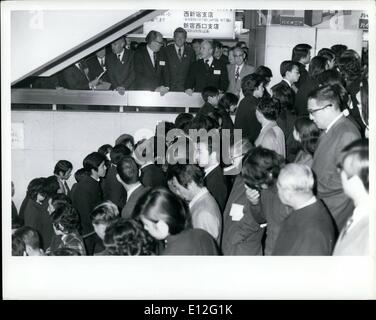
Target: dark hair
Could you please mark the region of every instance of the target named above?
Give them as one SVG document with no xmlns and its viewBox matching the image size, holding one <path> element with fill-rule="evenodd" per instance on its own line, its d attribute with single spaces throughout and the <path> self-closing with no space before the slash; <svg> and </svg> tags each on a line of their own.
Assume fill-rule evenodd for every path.
<svg viewBox="0 0 376 320">
<path fill-rule="evenodd" d="M 249 96 L 253 95 L 254 90 L 258 87 L 265 82 L 265 79 L 261 76 L 255 73 L 251 73 L 253 74 L 246 75 L 246 76 L 242 78 L 241 82 L 241 86 L 244 96 Z"/>
<path fill-rule="evenodd" d="M 350 55 L 341 55 L 337 61 L 337 65 L 340 71 L 342 76 L 346 82 L 346 83 L 351 82 L 361 77 L 362 71 L 361 61 L 355 57 Z"/>
<path fill-rule="evenodd" d="M 362 119 L 365 125 L 368 127 L 369 123 L 369 101 L 368 80 L 365 78 L 364 78 L 361 84 L 360 88 L 362 112 L 361 113 Z"/>
<path fill-rule="evenodd" d="M 19 236 L 13 235 L 12 236 L 12 256 L 23 256 L 25 252 L 26 248 L 24 241 Z"/>
<path fill-rule="evenodd" d="M 49 253 L 49 256 L 81 256 L 81 254 L 78 250 L 71 248 L 65 247 L 61 247 L 63 248 L 58 248 L 54 250 Z"/>
<path fill-rule="evenodd" d="M 327 58 L 326 58 L 322 56 L 316 56 L 312 58 L 309 64 L 309 68 L 308 73 L 311 78 L 316 79 L 318 75 L 326 70 L 327 62 L 328 62 Z"/>
<path fill-rule="evenodd" d="M 319 85 L 323 86 L 328 85 L 339 84 L 343 86 L 345 86 L 346 85 L 344 80 L 342 77 L 340 72 L 336 69 L 328 69 L 317 75 L 316 79 L 319 83 Z"/>
<path fill-rule="evenodd" d="M 77 170 L 74 175 L 75 179 L 78 182 L 76 183 L 80 182 L 83 177 L 88 175 L 88 172 L 83 168 L 81 168 Z"/>
<path fill-rule="evenodd" d="M 213 40 L 212 42 L 213 46 L 213 50 L 218 49 L 216 48 L 222 49 L 223 47 L 222 43 L 216 40 Z"/>
<path fill-rule="evenodd" d="M 275 98 L 271 98 L 266 96 L 267 97 L 262 97 L 259 101 L 257 108 L 264 116 L 266 119 L 271 120 L 275 120 L 277 119 L 280 112 L 281 107 L 280 106 L 279 100 Z"/>
<path fill-rule="evenodd" d="M 111 162 L 116 165 L 126 156 L 127 156 L 131 155 L 131 151 L 126 146 L 122 144 L 117 144 L 119 145 L 115 145 L 110 154 Z"/>
<path fill-rule="evenodd" d="M 196 38 L 191 41 L 192 45 L 194 43 L 200 43 L 201 44 L 203 40 L 204 39 L 198 39 Z"/>
<path fill-rule="evenodd" d="M 157 188 L 139 198 L 134 211 L 134 216 L 138 217 L 142 215 L 148 218 L 151 212 L 157 212 L 163 216 L 165 221 L 169 228 L 169 233 L 172 235 L 178 234 L 187 228 L 191 227 L 191 219 L 189 210 L 184 201 L 165 188 Z"/>
<path fill-rule="evenodd" d="M 227 92 L 223 94 L 218 103 L 218 108 L 223 108 L 225 111 L 230 112 L 230 107 L 233 105 L 237 105 L 239 98 L 238 96 L 230 92 Z"/>
<path fill-rule="evenodd" d="M 145 39 L 146 43 L 150 44 L 153 41 L 158 38 L 158 36 L 162 37 L 163 40 L 163 36 L 160 32 L 153 30 L 151 30 L 147 35 Z"/>
<path fill-rule="evenodd" d="M 261 186 L 265 184 L 269 187 L 274 185 L 278 177 L 280 171 L 284 164 L 284 158 L 272 150 L 264 148 L 260 146 L 250 150 L 247 154 L 243 162 L 242 171 L 242 175 L 244 179 L 245 184 L 251 188 L 258 190 L 261 190 Z"/>
<path fill-rule="evenodd" d="M 347 48 L 347 46 L 342 44 L 336 44 L 331 47 L 331 49 L 334 53 L 337 60 L 341 55 Z"/>
<path fill-rule="evenodd" d="M 118 219 L 119 217 L 119 212 L 118 208 L 113 202 L 109 201 L 106 201 L 101 203 L 94 208 L 90 214 L 90 217 L 93 224 L 105 224 L 107 225 L 112 222 Z"/>
<path fill-rule="evenodd" d="M 56 208 L 57 205 L 62 203 L 67 204 L 68 204 L 72 205 L 72 201 L 71 198 L 66 195 L 62 193 L 58 193 L 51 198 L 51 202 L 53 207 Z"/>
<path fill-rule="evenodd" d="M 280 105 L 281 111 L 286 110 L 290 111 L 292 113 L 296 113 L 294 106 L 295 95 L 291 88 L 284 85 L 281 85 L 277 84 L 271 88 L 273 94 L 273 98 L 277 99 L 279 101 Z"/>
<path fill-rule="evenodd" d="M 27 188 L 27 192 L 26 193 L 27 197 L 35 201 L 37 199 L 37 195 L 38 193 L 43 194 L 43 189 L 44 183 L 46 178 L 42 177 L 38 178 L 34 178 L 33 180 L 31 180 Z"/>
<path fill-rule="evenodd" d="M 40 241 L 38 232 L 32 228 L 28 226 L 24 226 L 14 231 L 14 235 L 22 239 L 25 244 L 25 246 L 28 245 L 33 249 L 35 250 L 40 249 Z"/>
<path fill-rule="evenodd" d="M 98 168 L 102 162 L 106 162 L 106 157 L 102 154 L 98 152 L 92 152 L 84 158 L 83 162 L 83 166 L 86 171 L 90 174 L 91 172 L 91 170 L 98 171 Z"/>
<path fill-rule="evenodd" d="M 53 172 L 54 174 L 59 175 L 60 172 L 64 172 L 62 173 L 64 174 L 68 171 L 73 169 L 73 167 L 72 163 L 66 160 L 59 160 L 56 164 Z"/>
<path fill-rule="evenodd" d="M 321 56 L 324 57 L 330 61 L 336 58 L 336 56 L 333 50 L 332 50 L 328 48 L 322 48 L 317 54 L 317 56 Z"/>
<path fill-rule="evenodd" d="M 76 209 L 71 205 L 66 203 L 60 205 L 56 207 L 54 212 L 51 214 L 51 218 L 56 229 L 60 230 L 65 233 L 69 233 L 76 232 L 80 229 L 80 221 L 79 216 Z"/>
<path fill-rule="evenodd" d="M 171 180 L 175 177 L 179 183 L 181 185 L 185 188 L 187 188 L 189 183 L 194 182 L 200 187 L 204 187 L 204 177 L 205 175 L 203 171 L 199 166 L 192 164 L 175 164 L 169 166 L 167 172 L 167 181 Z"/>
<path fill-rule="evenodd" d="M 151 255 L 155 254 L 156 248 L 156 242 L 144 228 L 140 220 L 120 218 L 109 225 L 106 229 L 104 240 L 104 244 L 107 252 L 111 255 Z"/>
<path fill-rule="evenodd" d="M 319 87 L 315 89 L 308 94 L 308 100 L 313 99 L 317 100 L 321 102 L 328 102 L 332 104 L 335 109 L 341 110 L 342 103 L 341 98 L 341 88 L 340 86 L 335 84 L 336 85 L 330 85 Z"/>
<path fill-rule="evenodd" d="M 210 86 L 203 88 L 202 92 L 201 93 L 202 99 L 206 102 L 208 101 L 208 97 L 213 97 L 218 96 L 219 92 L 217 88 Z"/>
<path fill-rule="evenodd" d="M 301 59 L 306 57 L 312 48 L 310 45 L 306 44 L 298 44 L 293 48 L 292 55 L 292 61 L 299 62 Z"/>
<path fill-rule="evenodd" d="M 194 117 L 191 123 L 190 129 L 193 129 L 198 130 L 203 129 L 209 132 L 212 128 L 213 129 L 219 128 L 219 123 L 214 118 L 207 115 L 201 114 L 199 114 Z"/>
<path fill-rule="evenodd" d="M 176 34 L 179 33 L 183 33 L 186 39 L 187 37 L 187 31 L 181 27 L 179 27 L 175 29 L 174 32 L 174 38 Z"/>
<path fill-rule="evenodd" d="M 113 147 L 109 144 L 106 144 L 102 145 L 100 148 L 99 146 L 98 152 L 106 156 L 108 154 L 112 151 Z"/>
<path fill-rule="evenodd" d="M 121 160 L 117 165 L 117 172 L 124 183 L 128 184 L 132 184 L 137 182 L 138 180 L 139 182 L 139 173 L 137 164 L 135 160 L 130 156 L 126 156 L 121 159 Z"/>
<path fill-rule="evenodd" d="M 60 187 L 57 177 L 55 175 L 53 176 L 46 177 L 44 181 L 42 190 L 44 195 L 48 198 L 52 198 L 55 194 L 56 195 Z"/>
<path fill-rule="evenodd" d="M 128 134 L 122 134 L 116 139 L 115 144 L 115 145 L 122 144 L 126 146 L 129 142 L 134 148 L 135 141 L 134 143 L 134 137 L 132 135 Z"/>
<path fill-rule="evenodd" d="M 193 114 L 189 113 L 179 113 L 175 120 L 175 127 L 182 130 L 186 133 L 188 133 L 189 129 L 189 128 L 194 117 Z"/>
<path fill-rule="evenodd" d="M 294 126 L 300 137 L 300 146 L 302 150 L 312 155 L 313 155 L 316 149 L 317 143 L 320 135 L 320 131 L 316 124 L 311 120 L 307 117 L 302 117 L 295 120 Z"/>
<path fill-rule="evenodd" d="M 263 77 L 264 78 L 269 78 L 273 77 L 273 75 L 271 69 L 263 65 L 261 65 L 256 69 L 255 73 Z"/>
<path fill-rule="evenodd" d="M 285 77 L 287 71 L 291 72 L 295 66 L 296 67 L 299 69 L 299 68 L 296 62 L 289 60 L 284 60 L 280 65 L 280 73 L 282 77 Z"/>
</svg>

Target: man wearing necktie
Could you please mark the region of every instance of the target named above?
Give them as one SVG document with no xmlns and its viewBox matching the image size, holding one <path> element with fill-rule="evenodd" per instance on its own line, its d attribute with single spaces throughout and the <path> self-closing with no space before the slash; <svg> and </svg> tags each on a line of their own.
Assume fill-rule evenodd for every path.
<svg viewBox="0 0 376 320">
<path fill-rule="evenodd" d="M 192 95 L 193 92 L 200 92 L 206 87 L 214 87 L 223 92 L 227 90 L 229 82 L 228 77 L 227 66 L 221 60 L 214 59 L 213 54 L 213 45 L 211 41 L 206 40 L 201 43 L 201 59 L 193 63 L 192 67 L 190 69 L 185 86 L 185 91 L 188 95 Z"/>
<path fill-rule="evenodd" d="M 96 52 L 94 56 L 90 57 L 86 62 L 89 69 L 88 75 L 90 80 L 91 81 L 95 80 L 105 71 L 106 71 L 100 78 L 101 81 L 106 82 L 110 82 L 110 80 L 107 73 L 107 69 L 106 65 L 107 63 L 107 59 L 106 48 L 102 48 Z"/>
<path fill-rule="evenodd" d="M 111 43 L 112 54 L 111 52 L 106 58 L 106 62 L 107 74 L 111 84 L 112 89 L 122 93 L 126 90 L 130 90 L 134 89 L 135 74 L 134 67 L 134 52 L 125 48 L 125 40 L 123 36 Z"/>
<path fill-rule="evenodd" d="M 59 160 L 56 164 L 54 170 L 54 174 L 57 178 L 59 183 L 60 189 L 60 193 L 64 193 L 65 195 L 70 196 L 70 189 L 68 186 L 67 181 L 71 175 L 73 168 L 73 167 L 72 163 L 66 160 Z"/>
<path fill-rule="evenodd" d="M 195 54 L 192 48 L 186 44 L 187 32 L 183 28 L 179 27 L 174 32 L 174 42 L 161 50 L 161 52 L 166 62 L 165 70 L 164 75 L 164 81 L 166 86 L 170 87 L 170 91 L 176 91 L 180 92 L 184 91 L 185 87 L 185 83 L 188 75 L 189 70 L 195 61 Z"/>
<path fill-rule="evenodd" d="M 84 60 L 81 60 L 68 67 L 58 74 L 58 77 L 62 86 L 67 89 L 74 90 L 89 90 L 89 79 L 87 73 L 87 66 Z"/>
<path fill-rule="evenodd" d="M 169 90 L 169 87 L 165 83 L 165 79 L 164 75 L 166 64 L 166 60 L 161 52 L 161 49 L 164 45 L 162 33 L 153 30 L 148 33 L 145 39 L 147 44 L 138 47 L 135 53 L 135 73 L 136 77 L 135 88 L 137 90 L 149 90 L 158 92 L 162 95 L 166 94 Z"/>
<path fill-rule="evenodd" d="M 234 62 L 236 63 L 227 65 L 229 78 L 229 85 L 227 91 L 232 93 L 240 97 L 241 83 L 241 79 L 247 75 L 252 73 L 256 70 L 254 67 L 245 63 L 245 54 L 242 48 L 237 47 L 233 50 Z"/>
</svg>

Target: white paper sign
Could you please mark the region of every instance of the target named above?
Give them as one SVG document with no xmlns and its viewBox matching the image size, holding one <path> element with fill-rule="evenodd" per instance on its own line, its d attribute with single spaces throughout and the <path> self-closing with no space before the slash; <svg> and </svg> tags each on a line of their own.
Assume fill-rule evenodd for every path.
<svg viewBox="0 0 376 320">
<path fill-rule="evenodd" d="M 15 122 L 11 124 L 11 148 L 14 149 L 24 149 L 24 123 L 20 122 Z"/>
<path fill-rule="evenodd" d="M 210 9 L 192 10 L 168 10 L 163 14 L 158 16 L 150 21 L 144 23 L 143 28 L 145 36 L 149 31 L 154 30 L 161 32 L 164 37 L 169 38 L 173 38 L 173 33 L 176 28 L 181 27 L 187 31 L 187 36 L 189 39 L 198 38 L 208 39 L 223 38 L 235 39 L 235 11 L 228 9 L 218 9 L 208 10 Z"/>
</svg>

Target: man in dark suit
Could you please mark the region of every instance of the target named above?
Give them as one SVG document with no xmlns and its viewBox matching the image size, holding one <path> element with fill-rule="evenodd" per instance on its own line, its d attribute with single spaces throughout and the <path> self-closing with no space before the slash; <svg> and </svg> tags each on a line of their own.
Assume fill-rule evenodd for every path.
<svg viewBox="0 0 376 320">
<path fill-rule="evenodd" d="M 150 188 L 145 187 L 140 181 L 138 173 L 139 173 L 137 165 L 135 161 L 131 156 L 127 156 L 122 159 L 119 163 L 117 167 L 117 173 L 116 177 L 119 182 L 126 191 L 128 196 L 127 195 L 126 203 L 124 207 L 121 212 L 121 216 L 124 218 L 131 218 L 135 207 L 140 197 L 150 190 Z"/>
<path fill-rule="evenodd" d="M 72 196 L 72 204 L 78 211 L 80 218 L 82 230 L 81 231 L 88 255 L 92 255 L 94 251 L 95 242 L 93 237 L 91 235 L 94 231 L 90 216 L 91 211 L 103 200 L 102 191 L 100 185 L 100 178 L 104 177 L 106 173 L 106 164 L 105 166 L 106 157 L 100 153 L 94 152 L 86 156 L 83 162 L 83 167 L 88 173 L 88 175 L 83 177 L 78 183 L 75 191 Z"/>
<path fill-rule="evenodd" d="M 221 42 L 217 41 L 213 41 L 213 48 L 214 50 L 213 54 L 214 58 L 218 60 L 227 65 L 229 62 L 228 58 L 227 56 L 223 54 L 223 46 Z"/>
<path fill-rule="evenodd" d="M 300 88 L 301 84 L 305 82 L 308 77 L 308 72 L 306 69 L 306 65 L 308 65 L 311 59 L 311 51 L 309 51 L 313 48 L 308 44 L 297 44 L 293 49 L 292 54 L 292 58 L 291 60 L 297 63 L 299 68 L 300 77 L 298 81 L 295 83 L 295 87 L 298 89 Z"/>
<path fill-rule="evenodd" d="M 84 60 L 80 60 L 80 61 L 70 66 L 65 69 L 58 75 L 61 86 L 67 89 L 74 90 L 89 90 L 90 88 L 88 73 L 88 68 Z"/>
<path fill-rule="evenodd" d="M 124 92 L 124 90 L 130 90 L 134 89 L 135 74 L 134 67 L 134 54 L 132 50 L 125 49 L 125 41 L 123 36 L 115 41 L 111 44 L 112 52 L 106 58 L 107 62 L 106 64 L 108 77 L 111 83 L 111 88 L 119 91 L 120 92 Z"/>
<path fill-rule="evenodd" d="M 213 57 L 213 44 L 209 41 L 206 40 L 201 43 L 201 57 L 203 58 L 195 62 L 189 72 L 185 87 L 185 91 L 188 95 L 192 95 L 193 92 L 201 92 L 203 88 L 210 86 L 215 87 L 223 92 L 227 90 L 229 81 L 228 80 L 227 66 L 222 62 L 218 60 Z"/>
<path fill-rule="evenodd" d="M 166 65 L 164 75 L 165 83 L 170 89 L 170 91 L 184 91 L 186 79 L 189 71 L 192 65 L 195 61 L 195 54 L 192 48 L 186 44 L 187 31 L 182 28 L 177 28 L 174 32 L 174 39 L 175 43 L 167 46 L 161 50 L 165 58 Z"/>
<path fill-rule="evenodd" d="M 56 164 L 54 170 L 54 174 L 57 178 L 60 188 L 60 193 L 64 193 L 66 195 L 70 197 L 71 196 L 70 191 L 70 189 L 67 183 L 67 181 L 71 175 L 73 168 L 73 167 L 72 163 L 66 160 L 59 160 Z"/>
<path fill-rule="evenodd" d="M 277 183 L 279 197 L 282 203 L 294 209 L 283 221 L 272 255 L 306 256 L 313 255 L 331 255 L 335 241 L 335 233 L 334 224 L 329 212 L 322 202 L 315 197 L 312 190 L 314 183 L 314 178 L 311 170 L 308 166 L 300 164 L 288 164 L 280 172 Z"/>
<path fill-rule="evenodd" d="M 94 56 L 92 56 L 86 60 L 86 63 L 89 69 L 88 74 L 90 81 L 97 79 L 105 70 L 106 72 L 101 76 L 101 80 L 106 82 L 110 82 L 110 80 L 107 73 L 107 67 L 106 68 L 107 61 L 106 48 L 104 47 L 96 52 Z"/>
<path fill-rule="evenodd" d="M 166 66 L 166 62 L 164 56 L 161 52 L 161 49 L 164 43 L 162 34 L 153 30 L 148 33 L 146 37 L 146 45 L 138 47 L 135 53 L 135 63 L 134 61 L 136 77 L 135 88 L 137 90 L 148 90 L 160 92 L 162 96 L 169 91 L 168 87 L 164 85 L 164 75 Z"/>
</svg>

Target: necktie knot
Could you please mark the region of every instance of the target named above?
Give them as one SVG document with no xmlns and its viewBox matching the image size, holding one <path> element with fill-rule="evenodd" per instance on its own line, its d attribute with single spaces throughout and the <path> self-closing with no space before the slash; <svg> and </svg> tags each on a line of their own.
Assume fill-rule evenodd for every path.
<svg viewBox="0 0 376 320">
<path fill-rule="evenodd" d="M 182 56 L 181 52 L 181 48 L 179 46 L 178 51 L 178 55 L 180 60 Z"/>
<path fill-rule="evenodd" d="M 154 64 L 155 69 L 157 66 L 157 53 L 155 52 L 153 52 Z"/>
<path fill-rule="evenodd" d="M 117 54 L 117 57 L 120 61 L 121 59 L 121 54 Z"/>
<path fill-rule="evenodd" d="M 239 70 L 239 66 L 237 66 L 235 74 L 235 79 L 238 80 L 240 75 Z"/>
</svg>

